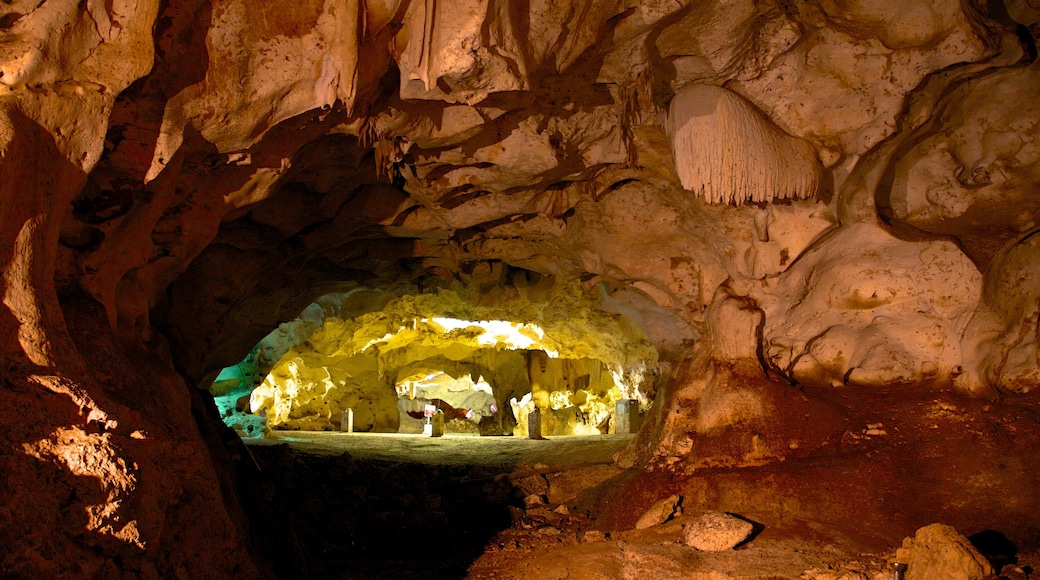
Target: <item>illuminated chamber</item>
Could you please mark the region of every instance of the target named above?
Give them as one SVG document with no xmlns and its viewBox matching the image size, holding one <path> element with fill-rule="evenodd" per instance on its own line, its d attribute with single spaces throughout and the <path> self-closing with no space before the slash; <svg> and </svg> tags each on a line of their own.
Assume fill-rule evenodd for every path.
<svg viewBox="0 0 1040 580">
<path fill-rule="evenodd" d="M 542 435 L 592 435 L 617 431 L 617 401 L 645 409 L 653 399 L 658 354 L 639 327 L 623 316 L 603 312 L 577 285 L 555 284 L 539 301 L 520 295 L 498 299 L 492 307 L 463 291 L 441 290 L 433 293 L 390 296 L 383 292 L 365 289 L 324 296 L 262 340 L 244 361 L 219 373 L 211 388 L 227 424 L 244 436 L 261 436 L 268 430 L 338 431 L 344 428 L 345 413 L 351 413 L 351 429 L 358 432 L 423 433 L 424 412 L 432 406 L 444 414 L 446 433 L 527 436 L 528 415 L 537 408 L 542 416 Z"/>
</svg>

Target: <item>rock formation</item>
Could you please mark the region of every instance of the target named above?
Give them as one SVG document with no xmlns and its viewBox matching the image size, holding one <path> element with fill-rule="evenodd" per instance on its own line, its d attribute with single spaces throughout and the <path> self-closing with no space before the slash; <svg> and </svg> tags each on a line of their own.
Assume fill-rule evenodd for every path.
<svg viewBox="0 0 1040 580">
<path fill-rule="evenodd" d="M 566 320 L 577 311 L 549 295 L 570 284 L 605 317 L 632 325 L 656 350 L 657 391 L 641 434 L 617 461 L 644 474 L 604 490 L 604 525 L 628 525 L 624 509 L 673 492 L 638 494 L 666 475 L 684 498 L 715 498 L 703 508 L 737 512 L 741 493 L 782 514 L 772 496 L 700 478 L 706 468 L 763 468 L 892 442 L 922 466 L 913 476 L 932 485 L 926 498 L 884 486 L 906 475 L 900 462 L 867 463 L 867 451 L 848 460 L 876 475 L 877 494 L 845 489 L 850 478 L 812 463 L 816 485 L 778 475 L 762 481 L 800 495 L 801 510 L 856 519 L 895 539 L 934 520 L 934 510 L 967 533 L 1000 523 L 1018 541 L 1037 540 L 1035 404 L 1040 378 L 1040 296 L 1037 187 L 1040 181 L 1037 39 L 1040 13 L 1030 2 L 796 0 L 792 2 L 397 0 L 258 4 L 234 0 L 14 2 L 0 6 L 0 440 L 0 571 L 26 577 L 256 577 L 270 574 L 236 490 L 233 447 L 206 390 L 222 368 L 242 361 L 268 333 L 326 295 L 340 295 L 345 319 L 379 311 L 392 300 L 476 287 L 466 307 L 495 309 L 520 296 L 551 320 Z M 979 459 L 948 473 L 936 462 L 956 440 Z M 884 497 L 908 510 L 886 520 Z M 296 338 L 265 353 L 271 366 Z M 314 334 L 301 322 L 284 333 Z M 971 479 L 961 499 L 951 490 Z"/>
<path fill-rule="evenodd" d="M 685 540 L 687 544 L 696 549 L 703 551 L 719 551 L 728 550 L 733 548 L 748 538 L 753 532 L 753 524 L 732 515 L 718 512 L 707 512 L 694 521 L 686 525 L 684 529 Z"/>
<path fill-rule="evenodd" d="M 990 564 L 967 539 L 948 526 L 941 524 L 932 524 L 918 530 L 912 538 L 906 538 L 902 546 L 896 553 L 896 560 L 907 564 L 907 579 L 912 580 L 955 578 L 981 579 L 991 575 L 995 572 Z"/>
<path fill-rule="evenodd" d="M 773 126 L 746 101 L 734 93 L 712 85 L 695 84 L 678 91 L 670 102 L 666 129 L 672 139 L 672 148 L 677 172 L 684 188 L 693 191 L 712 203 L 770 202 L 776 199 L 816 199 L 819 187 L 820 169 L 814 148 L 807 142 L 790 137 Z"/>
</svg>

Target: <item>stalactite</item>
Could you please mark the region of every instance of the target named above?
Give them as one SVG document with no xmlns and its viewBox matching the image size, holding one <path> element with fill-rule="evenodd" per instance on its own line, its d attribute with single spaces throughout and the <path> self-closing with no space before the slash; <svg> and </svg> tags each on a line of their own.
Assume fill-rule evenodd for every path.
<svg viewBox="0 0 1040 580">
<path fill-rule="evenodd" d="M 362 149 L 367 149 L 373 146 L 380 138 L 378 130 L 376 126 L 376 119 L 370 116 L 366 116 L 362 122 L 358 134 L 359 147 Z"/>
<path fill-rule="evenodd" d="M 421 75 L 420 79 L 423 83 L 426 91 L 432 90 L 431 75 L 434 66 L 431 55 L 434 45 L 434 32 L 435 18 L 437 6 L 437 0 L 425 0 L 424 7 L 424 26 L 423 35 L 421 43 L 422 47 L 418 69 Z"/>
<path fill-rule="evenodd" d="M 388 183 L 392 183 L 404 158 L 404 156 L 410 144 L 405 138 L 399 136 L 395 137 L 381 137 L 376 143 L 374 149 L 376 172 L 377 178 Z"/>
<path fill-rule="evenodd" d="M 750 103 L 737 94 L 723 88 L 707 85 L 693 85 L 678 92 L 670 104 L 666 129 L 671 138 L 676 169 L 683 187 L 706 199 L 710 203 L 726 203 L 736 205 L 747 202 L 770 202 L 776 199 L 816 199 L 821 178 L 821 167 L 812 144 L 782 132 Z"/>
<path fill-rule="evenodd" d="M 595 175 L 589 179 L 590 180 L 577 182 L 575 186 L 579 194 L 584 198 L 588 198 L 595 199 L 598 191 L 598 183 Z"/>
<path fill-rule="evenodd" d="M 337 84 L 338 96 L 343 102 L 349 114 L 353 114 L 357 91 L 359 67 L 359 48 L 366 35 L 365 27 L 366 23 L 365 4 L 363 0 L 348 4 L 348 9 L 344 10 L 341 17 L 343 30 L 347 38 L 341 50 L 341 69 Z"/>
<path fill-rule="evenodd" d="M 647 119 L 652 116 L 648 113 L 653 110 L 652 91 L 653 76 L 648 62 L 645 62 L 636 67 L 632 80 L 627 86 L 619 88 L 620 95 L 622 102 L 622 136 L 627 152 L 627 167 L 633 167 L 637 166 L 638 149 L 633 131 L 634 127 L 645 124 Z"/>
</svg>

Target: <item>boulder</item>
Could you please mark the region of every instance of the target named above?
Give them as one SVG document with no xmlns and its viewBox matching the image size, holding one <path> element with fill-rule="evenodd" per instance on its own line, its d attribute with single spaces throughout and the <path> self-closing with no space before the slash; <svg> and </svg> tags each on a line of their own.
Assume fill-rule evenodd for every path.
<svg viewBox="0 0 1040 580">
<path fill-rule="evenodd" d="M 919 529 L 913 538 L 906 538 L 896 553 L 896 561 L 908 563 L 905 580 L 980 580 L 994 573 L 992 566 L 978 551 L 967 538 L 960 534 L 952 526 L 936 523 Z"/>
<path fill-rule="evenodd" d="M 715 552 L 728 550 L 733 548 L 750 537 L 754 529 L 751 523 L 743 519 L 722 512 L 710 511 L 704 514 L 694 522 L 687 524 L 684 528 L 685 543 L 698 550 Z"/>
<path fill-rule="evenodd" d="M 635 526 L 636 529 L 644 529 L 661 524 L 669 520 L 675 515 L 682 513 L 681 502 L 682 498 L 678 495 L 672 495 L 657 502 L 652 506 L 640 517 Z"/>
</svg>

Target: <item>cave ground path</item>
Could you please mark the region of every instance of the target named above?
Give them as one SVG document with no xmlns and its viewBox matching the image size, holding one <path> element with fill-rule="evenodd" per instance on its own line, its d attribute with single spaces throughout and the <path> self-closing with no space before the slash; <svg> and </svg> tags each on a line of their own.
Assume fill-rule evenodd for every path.
<svg viewBox="0 0 1040 580">
<path fill-rule="evenodd" d="M 614 455 L 635 438 L 634 434 L 547 437 L 543 440 L 534 440 L 524 437 L 502 436 L 481 436 L 465 434 L 446 434 L 440 438 L 413 434 L 391 433 L 353 433 L 273 430 L 269 432 L 266 438 L 245 440 L 249 446 L 266 446 L 288 443 L 295 449 L 309 454 L 333 456 L 346 452 L 356 459 L 406 462 L 428 465 L 455 466 L 510 467 L 522 464 L 543 464 L 548 467 L 569 467 L 597 464 L 612 464 Z"/>
<path fill-rule="evenodd" d="M 595 491 L 623 481 L 634 473 L 616 465 L 613 457 L 634 439 L 634 435 L 567 436 L 533 440 L 522 437 L 484 437 L 456 433 L 434 438 L 413 434 L 397 434 L 273 431 L 264 439 L 245 439 L 249 452 L 264 476 L 258 502 L 271 537 L 279 536 L 283 549 L 273 558 L 277 575 L 282 578 L 405 579 L 463 578 L 513 580 L 536 578 L 599 579 L 627 578 L 696 579 L 759 578 L 857 579 L 878 580 L 893 577 L 888 564 L 897 546 L 847 540 L 855 537 L 856 521 L 837 531 L 817 522 L 797 520 L 757 530 L 751 541 L 726 552 L 700 552 L 684 544 L 683 526 L 697 516 L 695 502 L 663 524 L 644 529 L 613 530 L 596 519 L 589 508 L 604 501 Z M 1034 550 L 1018 554 L 1016 570 L 1040 568 L 1040 558 Z M 805 469 L 794 462 L 768 468 L 785 472 Z M 734 478 L 729 469 L 706 477 Z M 1027 573 L 1003 577 L 1029 579 Z M 863 467 L 863 476 L 870 479 L 870 469 Z M 895 456 L 902 445 L 891 446 Z"/>
<path fill-rule="evenodd" d="M 272 431 L 263 439 L 244 439 L 250 454 L 264 476 L 257 492 L 259 508 L 267 513 L 265 535 L 282 537 L 281 544 L 289 544 L 273 558 L 278 577 L 369 578 L 508 578 L 514 565 L 511 558 L 533 549 L 581 542 L 593 525 L 586 513 L 567 510 L 582 492 L 624 472 L 614 464 L 614 458 L 636 435 L 567 436 L 533 440 L 524 437 L 448 434 L 436 438 L 414 434 Z M 478 559 L 493 559 L 471 571 Z"/>
</svg>

